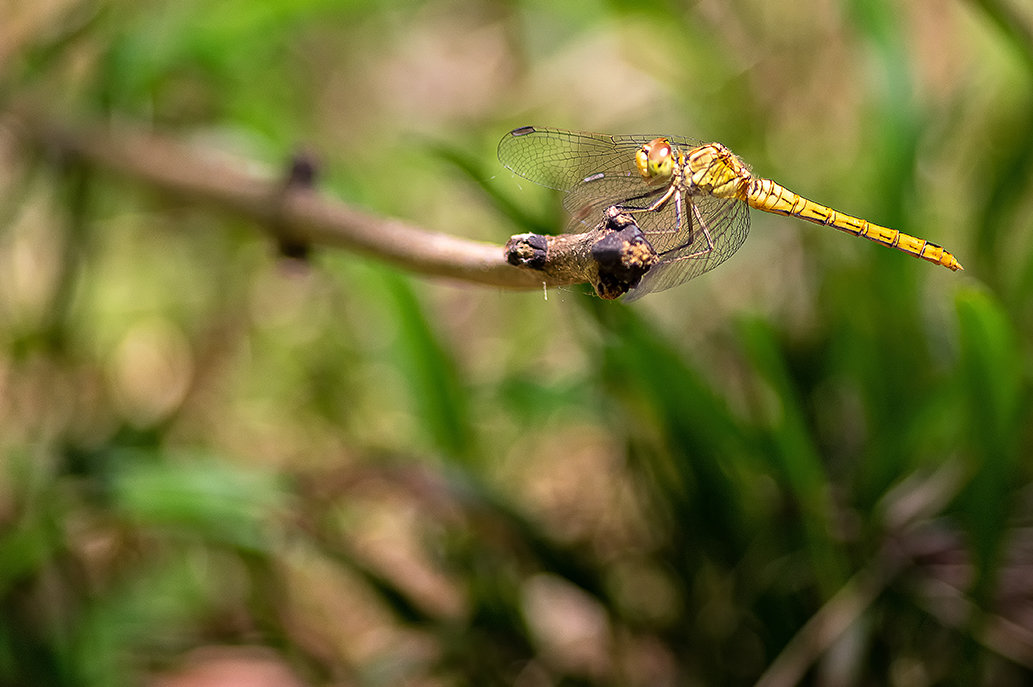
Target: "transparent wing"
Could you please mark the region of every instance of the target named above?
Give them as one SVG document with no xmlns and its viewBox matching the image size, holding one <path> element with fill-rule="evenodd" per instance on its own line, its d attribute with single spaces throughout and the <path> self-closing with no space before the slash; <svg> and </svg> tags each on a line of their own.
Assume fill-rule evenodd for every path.
<svg viewBox="0 0 1033 687">
<path fill-rule="evenodd" d="M 570 231 L 583 231 L 596 225 L 608 207 L 615 205 L 628 209 L 645 209 L 667 191 L 667 185 L 649 185 L 634 165 L 636 153 L 645 144 L 661 136 L 668 139 L 675 148 L 686 150 L 702 144 L 698 140 L 654 134 L 616 135 L 576 132 L 540 127 L 522 127 L 507 134 L 499 144 L 498 155 L 503 165 L 519 175 L 536 183 L 565 191 L 563 205 L 573 220 Z M 662 211 L 644 221 L 658 229 L 677 229 L 677 218 L 673 211 L 669 215 Z M 671 246 L 660 245 L 658 251 L 678 244 L 677 240 L 672 240 Z"/>
<path fill-rule="evenodd" d="M 650 217 L 658 213 L 637 213 L 633 215 L 650 242 L 660 252 L 661 262 L 651 268 L 636 287 L 623 297 L 623 301 L 634 301 L 648 293 L 669 289 L 713 269 L 733 255 L 743 244 L 749 232 L 749 207 L 737 199 L 723 199 L 710 196 L 700 196 L 692 199 L 697 211 L 688 210 L 692 217 L 691 232 L 687 226 L 676 233 L 681 243 L 665 249 L 657 248 L 658 244 L 671 245 L 670 235 L 658 235 L 655 228 L 656 220 Z M 708 232 L 712 243 L 712 248 L 706 238 Z"/>
<path fill-rule="evenodd" d="M 668 185 L 654 186 L 647 185 L 641 175 L 636 171 L 634 176 L 594 176 L 573 186 L 564 196 L 563 203 L 565 209 L 574 221 L 585 226 L 571 226 L 570 231 L 584 231 L 597 225 L 603 216 L 603 212 L 608 208 L 615 205 L 625 209 L 647 209 L 667 191 Z M 636 216 L 636 220 L 642 219 L 656 225 L 656 229 L 666 218 L 673 229 L 675 224 L 674 212 L 668 217 L 665 211 L 643 213 L 651 216 L 647 219 Z"/>
<path fill-rule="evenodd" d="M 501 163 L 519 176 L 547 187 L 568 191 L 587 179 L 610 178 L 623 179 L 630 189 L 645 187 L 645 183 L 635 166 L 635 155 L 640 147 L 661 135 L 615 135 L 570 131 L 541 127 L 526 126 L 513 130 L 503 137 L 498 146 L 498 156 Z M 700 142 L 683 138 L 667 137 L 675 147 L 696 147 Z"/>
</svg>

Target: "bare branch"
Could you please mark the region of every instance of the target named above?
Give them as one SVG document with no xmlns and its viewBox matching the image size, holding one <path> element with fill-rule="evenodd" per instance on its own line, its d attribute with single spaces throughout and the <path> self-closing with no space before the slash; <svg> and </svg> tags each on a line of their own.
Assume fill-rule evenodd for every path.
<svg viewBox="0 0 1033 687">
<path fill-rule="evenodd" d="M 62 125 L 30 112 L 8 111 L 0 120 L 23 142 L 36 149 L 76 156 L 93 164 L 191 202 L 204 203 L 251 219 L 279 240 L 301 245 L 310 244 L 340 247 L 380 258 L 418 273 L 507 288 L 535 288 L 573 284 L 591 279 L 594 268 L 570 269 L 571 262 L 586 260 L 591 248 L 579 248 L 577 239 L 566 235 L 547 256 L 546 267 L 558 260 L 568 266 L 564 270 L 543 269 L 508 261 L 503 246 L 432 232 L 399 220 L 375 216 L 301 186 L 243 171 L 250 166 L 246 161 L 229 161 L 160 135 L 146 133 L 130 126 Z M 550 244 L 560 237 L 547 237 Z"/>
</svg>

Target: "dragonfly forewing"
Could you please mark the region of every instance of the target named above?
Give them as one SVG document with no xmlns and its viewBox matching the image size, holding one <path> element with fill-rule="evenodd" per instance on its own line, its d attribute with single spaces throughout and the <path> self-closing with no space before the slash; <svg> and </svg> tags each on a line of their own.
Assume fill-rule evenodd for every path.
<svg viewBox="0 0 1033 687">
<path fill-rule="evenodd" d="M 643 187 L 647 185 L 635 166 L 635 153 L 646 143 L 661 135 L 613 135 L 528 126 L 515 129 L 502 138 L 498 147 L 498 157 L 503 165 L 521 177 L 547 187 L 568 191 L 590 178 L 609 177 L 625 178 Z M 667 137 L 676 145 L 688 147 L 698 145 L 698 141 L 683 138 Z"/>
</svg>

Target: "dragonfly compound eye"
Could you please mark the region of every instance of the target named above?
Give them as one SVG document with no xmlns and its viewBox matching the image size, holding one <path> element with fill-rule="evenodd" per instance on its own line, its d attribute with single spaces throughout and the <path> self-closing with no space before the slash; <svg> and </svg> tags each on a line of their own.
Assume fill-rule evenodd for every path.
<svg viewBox="0 0 1033 687">
<path fill-rule="evenodd" d="M 667 138 L 657 138 L 644 145 L 636 154 L 636 166 L 641 175 L 647 180 L 666 179 L 672 175 L 673 169 L 672 148 Z"/>
</svg>

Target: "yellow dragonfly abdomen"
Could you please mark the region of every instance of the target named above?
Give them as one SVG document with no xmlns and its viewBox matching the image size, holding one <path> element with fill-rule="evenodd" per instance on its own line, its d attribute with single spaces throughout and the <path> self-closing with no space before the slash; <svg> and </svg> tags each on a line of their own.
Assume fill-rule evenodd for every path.
<svg viewBox="0 0 1033 687">
<path fill-rule="evenodd" d="M 938 245 L 923 239 L 843 213 L 805 198 L 787 189 L 773 180 L 753 177 L 750 182 L 742 199 L 751 207 L 763 211 L 794 217 L 818 224 L 832 227 L 853 235 L 865 238 L 955 271 L 964 269 L 956 257 Z"/>
</svg>

